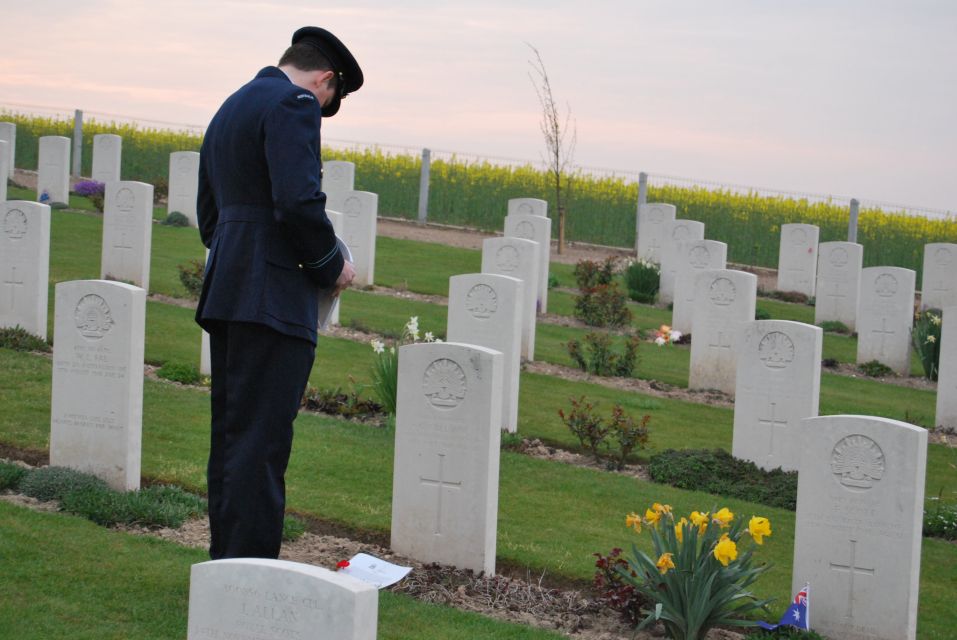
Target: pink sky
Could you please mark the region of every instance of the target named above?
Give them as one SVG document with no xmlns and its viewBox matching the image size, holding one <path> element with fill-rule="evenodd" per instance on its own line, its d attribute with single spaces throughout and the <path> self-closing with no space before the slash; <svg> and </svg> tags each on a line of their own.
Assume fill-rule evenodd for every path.
<svg viewBox="0 0 957 640">
<path fill-rule="evenodd" d="M 329 10 L 307 1 L 246 2 L 241 0 L 146 2 L 38 0 L 4 6 L 5 44 L 0 64 L 0 105 L 25 104 L 135 116 L 148 120 L 204 125 L 227 95 L 280 55 L 295 28 L 311 23 L 331 29 L 349 45 L 364 68 L 367 86 L 346 100 L 340 114 L 323 125 L 328 138 L 535 160 L 542 153 L 538 103 L 528 75 L 529 41 L 542 52 L 559 102 L 570 104 L 577 126 L 576 163 L 803 192 L 844 194 L 866 199 L 957 211 L 957 126 L 953 115 L 957 97 L 957 5 L 941 0 L 773 3 L 757 0 L 734 2 L 489 2 L 363 2 Z"/>
</svg>

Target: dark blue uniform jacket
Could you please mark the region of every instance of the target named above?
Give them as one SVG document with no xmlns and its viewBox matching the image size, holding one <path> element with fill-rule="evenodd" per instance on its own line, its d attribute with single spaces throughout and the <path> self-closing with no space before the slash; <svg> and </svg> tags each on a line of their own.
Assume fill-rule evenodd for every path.
<svg viewBox="0 0 957 640">
<path fill-rule="evenodd" d="M 310 91 L 294 85 L 280 69 L 269 66 L 225 101 L 208 127 L 201 150 L 197 214 L 202 242 L 210 251 L 196 319 L 205 328 L 211 320 L 261 323 L 285 334 L 316 342 L 319 289 L 333 286 L 343 267 L 343 257 L 337 247 L 333 228 L 325 212 L 326 195 L 321 192 L 320 130 L 321 107 Z"/>
</svg>

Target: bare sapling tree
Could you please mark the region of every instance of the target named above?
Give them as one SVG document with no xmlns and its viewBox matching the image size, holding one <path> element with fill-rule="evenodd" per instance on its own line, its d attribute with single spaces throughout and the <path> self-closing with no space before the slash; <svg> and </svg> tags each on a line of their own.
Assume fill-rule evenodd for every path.
<svg viewBox="0 0 957 640">
<path fill-rule="evenodd" d="M 542 112 L 540 127 L 544 138 L 546 151 L 543 159 L 554 186 L 556 207 L 558 212 L 558 254 L 563 253 L 565 242 L 565 229 L 566 207 L 571 178 L 568 170 L 572 165 L 577 136 L 576 125 L 572 118 L 570 105 L 566 104 L 565 115 L 563 119 L 553 95 L 551 84 L 542 58 L 538 50 L 531 43 L 526 43 L 534 54 L 534 60 L 528 60 L 532 70 L 529 75 L 538 98 Z"/>
</svg>

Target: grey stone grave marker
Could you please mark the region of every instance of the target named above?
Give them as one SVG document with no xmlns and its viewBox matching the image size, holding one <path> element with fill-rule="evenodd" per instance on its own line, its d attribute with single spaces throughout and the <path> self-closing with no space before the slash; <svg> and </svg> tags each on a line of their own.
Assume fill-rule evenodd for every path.
<svg viewBox="0 0 957 640">
<path fill-rule="evenodd" d="M 932 243 L 925 245 L 924 251 L 921 296 L 921 309 L 942 309 L 949 306 L 957 305 L 957 243 Z"/>
<path fill-rule="evenodd" d="M 910 332 L 913 325 L 916 273 L 912 270 L 895 267 L 870 267 L 862 270 L 861 288 L 857 324 L 858 329 L 857 364 L 877 360 L 902 375 L 908 375 L 910 370 L 911 350 Z"/>
<path fill-rule="evenodd" d="M 7 161 L 6 167 L 7 171 L 7 175 L 10 179 L 14 178 L 15 168 L 16 127 L 15 123 L 5 122 L 0 122 L 0 141 L 6 142 L 8 146 L 6 147 Z"/>
<path fill-rule="evenodd" d="M 818 416 L 823 332 L 819 327 L 797 322 L 777 320 L 761 320 L 741 324 L 736 337 L 737 362 L 732 453 L 735 457 L 751 461 L 765 470 L 781 468 L 787 471 L 798 470 L 801 450 L 801 420 Z"/>
<path fill-rule="evenodd" d="M 327 205 L 327 210 L 342 213 L 343 219 L 341 237 L 352 253 L 354 266 L 356 271 L 355 286 L 371 286 L 374 281 L 378 198 L 378 194 L 362 191 L 350 191 L 340 195 L 341 202 L 332 206 Z"/>
<path fill-rule="evenodd" d="M 817 226 L 806 224 L 783 224 L 781 230 L 777 287 L 778 291 L 789 291 L 801 293 L 810 297 L 815 295 L 815 291 L 819 230 Z"/>
<path fill-rule="evenodd" d="M 139 489 L 140 478 L 145 312 L 145 290 L 128 284 L 98 280 L 61 282 L 56 285 L 50 448 L 50 464 L 73 468 L 96 475 L 119 491 Z"/>
<path fill-rule="evenodd" d="M 922 523 L 927 450 L 927 430 L 886 418 L 838 415 L 805 419 L 802 427 L 804 443 L 799 473 L 792 581 L 793 593 L 809 581 L 813 595 L 812 628 L 828 637 L 846 640 L 912 640 L 916 635 Z"/>
<path fill-rule="evenodd" d="M 448 341 L 479 345 L 503 353 L 503 376 L 501 428 L 513 433 L 517 431 L 521 356 L 521 347 L 524 283 L 519 278 L 484 273 L 458 275 L 450 278 L 448 315 L 446 336 Z"/>
<path fill-rule="evenodd" d="M 679 265 L 679 256 L 683 253 L 685 245 L 690 242 L 703 240 L 705 224 L 697 221 L 679 219 L 664 223 L 664 238 L 660 252 L 660 285 L 658 295 L 658 303 L 664 305 L 674 303 L 675 280 Z"/>
<path fill-rule="evenodd" d="M 24 201 L 0 201 L 0 223 L 2 227 L 0 237 L 0 311 L 0 327 L 12 328 L 17 326 L 45 340 L 47 336 L 49 263 L 50 249 L 50 207 L 44 204 Z"/>
<path fill-rule="evenodd" d="M 167 213 L 179 212 L 187 217 L 191 226 L 197 227 L 197 205 L 200 153 L 191 151 L 182 151 L 170 153 L 167 208 Z"/>
<path fill-rule="evenodd" d="M 529 361 L 534 361 L 536 333 L 536 284 L 538 280 L 539 256 L 539 245 L 535 241 L 512 237 L 502 237 L 483 240 L 482 263 L 482 273 L 503 275 L 517 278 L 523 281 L 523 300 L 524 308 L 522 322 L 522 356 Z"/>
<path fill-rule="evenodd" d="M 149 291 L 153 201 L 153 185 L 130 181 L 107 182 L 105 190 L 102 251 L 100 277 L 105 279 L 129 282 Z"/>
<path fill-rule="evenodd" d="M 735 391 L 737 355 L 735 340 L 740 325 L 745 322 L 753 321 L 755 313 L 757 280 L 756 275 L 735 270 L 706 270 L 698 273 L 695 279 L 695 301 L 692 336 L 689 384 L 689 389 L 714 389 L 733 395 Z"/>
<path fill-rule="evenodd" d="M 537 242 L 539 246 L 539 263 L 537 293 L 537 307 L 538 313 L 547 314 L 549 267 L 551 240 L 551 220 L 544 216 L 525 214 L 510 214 L 505 218 L 504 232 L 506 237 L 517 237 Z"/>
<path fill-rule="evenodd" d="M 863 245 L 847 242 L 825 242 L 819 244 L 815 305 L 815 324 L 820 324 L 826 321 L 839 321 L 846 325 L 852 332 L 856 331 L 863 253 Z"/>
<path fill-rule="evenodd" d="M 647 203 L 639 207 L 638 218 L 636 248 L 637 257 L 646 261 L 661 264 L 661 249 L 666 240 L 666 223 L 676 220 L 676 207 L 670 204 L 662 203 Z"/>
<path fill-rule="evenodd" d="M 672 328 L 684 333 L 692 332 L 694 311 L 695 289 L 694 283 L 697 273 L 706 269 L 726 269 L 727 244 L 711 240 L 697 240 L 682 244 L 677 259 L 672 316 Z"/>
<path fill-rule="evenodd" d="M 941 332 L 940 354 L 936 402 L 936 415 L 935 424 L 939 427 L 957 430 L 957 306 L 943 308 Z"/>
<path fill-rule="evenodd" d="M 310 565 L 282 560 L 251 558 L 238 558 L 204 562 L 191 566 L 187 640 L 375 640 L 377 632 L 378 590 L 372 585 L 345 574 Z"/>
<path fill-rule="evenodd" d="M 391 547 L 395 552 L 423 562 L 437 562 L 494 575 L 497 528 L 502 376 L 502 354 L 480 346 L 455 343 L 418 343 L 400 347 L 393 483 Z"/>
<path fill-rule="evenodd" d="M 121 163 L 122 139 L 119 135 L 109 134 L 96 134 L 93 139 L 92 179 L 103 184 L 121 180 Z"/>
<path fill-rule="evenodd" d="M 37 180 L 37 200 L 46 204 L 69 202 L 70 148 L 70 139 L 62 136 L 44 136 L 39 139 L 38 169 Z"/>
<path fill-rule="evenodd" d="M 548 217 L 548 201 L 534 198 L 514 198 L 508 200 L 507 211 L 507 215 L 513 215 L 517 214 L 528 215 L 533 215 L 543 217 Z"/>
</svg>

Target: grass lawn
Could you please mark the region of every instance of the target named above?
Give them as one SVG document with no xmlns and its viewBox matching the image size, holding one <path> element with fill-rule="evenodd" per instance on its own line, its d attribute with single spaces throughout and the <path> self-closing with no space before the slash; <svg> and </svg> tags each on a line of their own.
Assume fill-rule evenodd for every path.
<svg viewBox="0 0 957 640">
<path fill-rule="evenodd" d="M 108 530 L 71 515 L 42 513 L 0 502 L 0 558 L 16 558 L 15 562 L 4 562 L 4 596 L 0 601 L 0 637 L 22 640 L 48 640 L 56 638 L 75 640 L 113 639 L 166 640 L 186 637 L 189 594 L 190 565 L 208 560 L 206 551 L 186 548 L 164 541 Z M 424 604 L 406 596 L 380 590 L 378 638 L 400 640 L 495 638 L 540 640 L 562 638 L 557 634 L 499 622 L 447 607 Z"/>
</svg>

